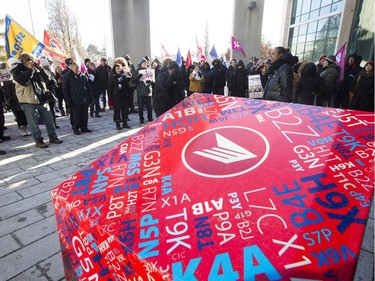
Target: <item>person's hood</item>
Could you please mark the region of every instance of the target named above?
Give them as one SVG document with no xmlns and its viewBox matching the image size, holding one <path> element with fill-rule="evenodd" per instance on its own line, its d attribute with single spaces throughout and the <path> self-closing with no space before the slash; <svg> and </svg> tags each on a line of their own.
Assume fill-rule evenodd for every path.
<svg viewBox="0 0 375 281">
<path fill-rule="evenodd" d="M 302 63 L 298 71 L 301 77 L 314 77 L 317 73 L 317 68 L 315 64 L 311 61 L 306 61 Z"/>
</svg>

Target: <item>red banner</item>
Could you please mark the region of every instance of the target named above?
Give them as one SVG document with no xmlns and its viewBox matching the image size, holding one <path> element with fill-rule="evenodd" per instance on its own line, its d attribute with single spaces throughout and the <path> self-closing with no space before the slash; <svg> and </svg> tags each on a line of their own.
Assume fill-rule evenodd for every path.
<svg viewBox="0 0 375 281">
<path fill-rule="evenodd" d="M 332 280 L 349 281 L 353 278 L 374 191 L 374 114 L 364 112 L 214 95 L 194 94 L 152 122 L 64 182 L 52 191 L 67 280 L 170 280 Z"/>
<path fill-rule="evenodd" d="M 65 51 L 61 46 L 57 40 L 56 40 L 52 37 L 50 35 L 45 29 L 44 31 L 44 40 L 43 42 L 45 46 L 47 51 L 51 54 L 51 56 L 60 61 L 62 61 L 66 59 L 67 57 Z"/>
</svg>

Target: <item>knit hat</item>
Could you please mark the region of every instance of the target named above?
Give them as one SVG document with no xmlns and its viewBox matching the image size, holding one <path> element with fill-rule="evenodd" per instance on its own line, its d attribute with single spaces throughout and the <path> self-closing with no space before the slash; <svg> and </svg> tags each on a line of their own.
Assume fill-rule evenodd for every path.
<svg viewBox="0 0 375 281">
<path fill-rule="evenodd" d="M 11 70 L 17 66 L 17 64 L 18 64 L 21 62 L 17 59 L 12 57 L 7 60 L 7 64 L 10 70 Z"/>
<path fill-rule="evenodd" d="M 144 62 L 146 62 L 146 59 L 143 57 L 142 56 L 139 60 L 138 64 L 140 65 Z"/>
<path fill-rule="evenodd" d="M 131 60 L 129 55 L 125 55 L 125 57 L 124 58 L 129 61 L 130 60 Z"/>
<path fill-rule="evenodd" d="M 334 55 L 330 55 L 326 57 L 323 59 L 329 62 L 329 64 L 331 64 L 336 62 L 336 57 Z"/>
<path fill-rule="evenodd" d="M 374 68 L 374 61 L 369 61 L 365 64 L 371 64 Z"/>
</svg>

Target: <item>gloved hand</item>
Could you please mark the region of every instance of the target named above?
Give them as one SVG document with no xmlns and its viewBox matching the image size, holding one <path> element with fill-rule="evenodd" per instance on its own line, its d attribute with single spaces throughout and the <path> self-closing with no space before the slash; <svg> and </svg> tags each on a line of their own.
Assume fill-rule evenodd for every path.
<svg viewBox="0 0 375 281">
<path fill-rule="evenodd" d="M 137 80 L 138 80 L 144 75 L 141 73 L 139 73 L 138 77 L 137 75 Z"/>
<path fill-rule="evenodd" d="M 89 74 L 88 77 L 89 80 L 93 82 L 95 78 L 93 74 Z"/>
</svg>

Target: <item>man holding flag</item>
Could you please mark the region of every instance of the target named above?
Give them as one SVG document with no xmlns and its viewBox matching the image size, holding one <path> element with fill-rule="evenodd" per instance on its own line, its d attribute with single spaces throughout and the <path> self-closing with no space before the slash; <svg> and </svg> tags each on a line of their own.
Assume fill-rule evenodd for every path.
<svg viewBox="0 0 375 281">
<path fill-rule="evenodd" d="M 44 122 L 48 133 L 50 143 L 59 144 L 63 142 L 56 136 L 54 121 L 51 113 L 45 106 L 47 99 L 43 82 L 47 82 L 48 77 L 41 66 L 35 62 L 33 57 L 26 53 L 20 55 L 19 62 L 11 72 L 13 76 L 15 84 L 17 98 L 18 98 L 21 108 L 24 112 L 32 135 L 38 148 L 46 148 L 48 145 L 43 140 L 42 134 L 38 126 L 38 117 L 40 116 Z"/>
</svg>

